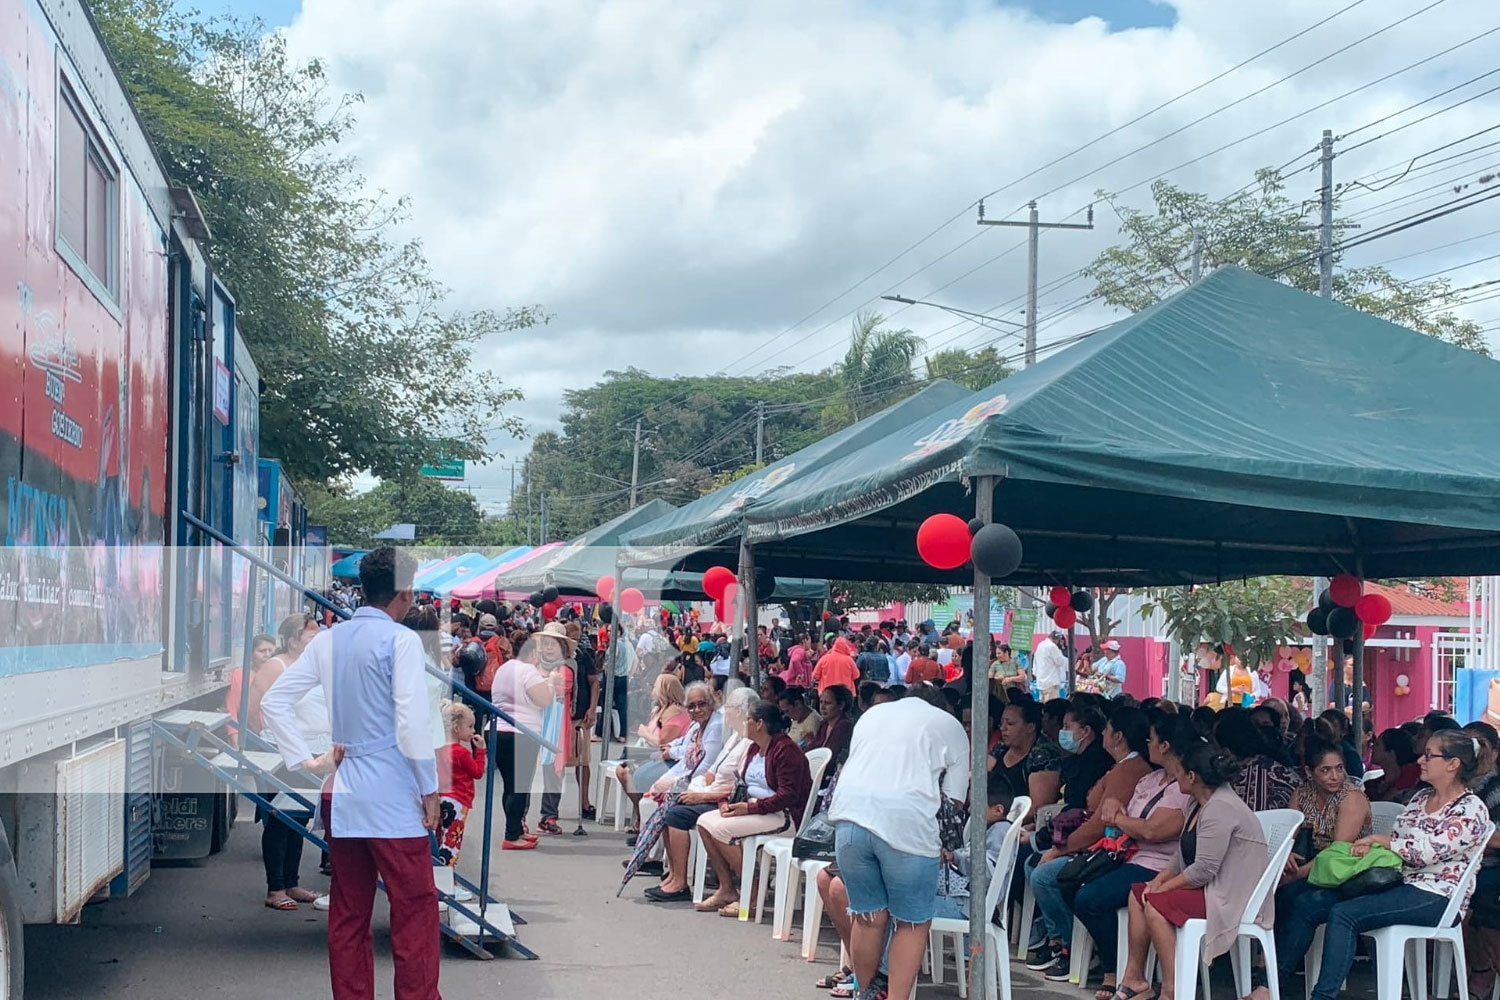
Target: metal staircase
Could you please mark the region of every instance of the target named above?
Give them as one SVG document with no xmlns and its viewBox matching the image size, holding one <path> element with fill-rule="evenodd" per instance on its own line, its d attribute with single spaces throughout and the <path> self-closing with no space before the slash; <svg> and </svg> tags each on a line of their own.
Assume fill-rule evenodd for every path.
<svg viewBox="0 0 1500 1000">
<path fill-rule="evenodd" d="M 327 851 L 327 844 L 306 823 L 316 812 L 317 790 L 288 783 L 281 754 L 264 739 L 247 731 L 249 665 L 242 671 L 241 718 L 236 720 L 227 712 L 177 709 L 153 719 L 153 733 L 161 745 L 173 748 L 186 760 L 246 797 L 266 813 L 265 822 L 280 821 L 317 848 Z M 491 863 L 493 804 L 497 803 L 495 766 L 487 768 L 482 834 L 480 840 L 481 876 L 478 884 L 437 863 L 434 839 L 434 858 L 443 936 L 476 957 L 488 960 L 496 956 L 492 949 L 535 961 L 539 956 L 520 942 L 514 928 L 527 922 L 487 890 Z M 346 620 L 349 614 L 207 524 L 184 512 L 184 519 L 201 534 L 226 546 L 257 569 L 298 590 L 308 599 Z M 442 680 L 473 706 L 505 721 L 546 748 L 558 753 L 558 748 L 446 673 L 428 665 L 428 672 Z M 488 760 L 495 761 L 495 731 L 487 726 Z M 254 607 L 257 575 L 251 572 L 247 606 Z M 231 730 L 243 734 L 244 748 L 226 738 Z"/>
</svg>

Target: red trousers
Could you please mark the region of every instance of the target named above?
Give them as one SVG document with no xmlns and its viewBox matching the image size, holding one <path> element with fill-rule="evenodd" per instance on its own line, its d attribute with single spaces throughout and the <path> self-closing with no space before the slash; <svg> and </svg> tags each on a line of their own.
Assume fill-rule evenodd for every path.
<svg viewBox="0 0 1500 1000">
<path fill-rule="evenodd" d="M 441 939 L 430 842 L 428 837 L 389 839 L 328 837 L 332 871 L 328 932 L 329 959 L 333 1000 L 375 1000 L 374 961 L 371 918 L 378 878 L 383 880 L 389 903 L 395 1000 L 441 1000 L 438 988 Z"/>
</svg>

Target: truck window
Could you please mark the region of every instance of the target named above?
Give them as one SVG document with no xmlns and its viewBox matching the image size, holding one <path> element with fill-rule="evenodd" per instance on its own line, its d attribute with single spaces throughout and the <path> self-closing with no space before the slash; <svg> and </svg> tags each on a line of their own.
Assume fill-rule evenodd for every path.
<svg viewBox="0 0 1500 1000">
<path fill-rule="evenodd" d="M 66 249 L 64 255 L 76 269 L 85 268 L 97 289 L 113 300 L 116 296 L 118 173 L 69 84 L 61 81 L 58 107 L 57 176 L 57 229 L 59 241 Z"/>
</svg>

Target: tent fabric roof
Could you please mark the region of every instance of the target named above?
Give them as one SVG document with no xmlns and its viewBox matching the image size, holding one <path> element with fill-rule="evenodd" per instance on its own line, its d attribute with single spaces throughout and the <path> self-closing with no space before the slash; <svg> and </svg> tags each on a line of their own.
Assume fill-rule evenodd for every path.
<svg viewBox="0 0 1500 1000">
<path fill-rule="evenodd" d="M 358 565 L 368 550 L 358 550 L 334 562 L 330 568 L 330 572 L 333 577 L 346 578 L 358 578 Z"/>
<path fill-rule="evenodd" d="M 914 529 L 931 512 L 972 513 L 965 477 L 996 474 L 994 517 L 1018 531 L 1025 547 L 1024 565 L 1007 581 L 1090 584 L 1180 584 L 1271 573 L 1329 574 L 1346 571 L 1386 577 L 1500 572 L 1500 424 L 1487 405 L 1500 396 L 1500 363 L 1237 268 L 1225 268 L 1183 291 L 986 390 L 891 429 L 861 447 L 824 450 L 821 465 L 746 503 L 743 513 L 758 562 L 779 574 L 865 579 L 960 582 L 970 571 L 934 572 L 915 555 Z M 715 557 L 702 552 L 687 561 L 694 567 Z"/>
<path fill-rule="evenodd" d="M 945 379 L 936 380 L 914 395 L 759 470 L 623 534 L 623 559 L 630 565 L 669 564 L 686 550 L 701 548 L 739 534 L 743 509 L 757 500 L 771 496 L 810 471 L 819 468 L 842 453 L 882 441 L 917 417 L 923 416 L 966 396 L 967 390 Z"/>
<path fill-rule="evenodd" d="M 562 543 L 551 543 L 535 547 L 521 546 L 510 549 L 501 554 L 500 560 L 474 576 L 453 587 L 451 596 L 464 600 L 472 600 L 494 595 L 495 589 L 492 582 L 502 573 L 526 561 L 540 558 L 557 547 Z"/>
<path fill-rule="evenodd" d="M 566 595 L 593 595 L 599 577 L 613 575 L 616 569 L 616 556 L 621 536 L 626 532 L 674 512 L 678 509 L 664 500 L 652 499 L 550 551 L 545 558 L 529 559 L 501 572 L 494 580 L 495 588 L 507 592 L 529 593 L 551 585 Z"/>
</svg>

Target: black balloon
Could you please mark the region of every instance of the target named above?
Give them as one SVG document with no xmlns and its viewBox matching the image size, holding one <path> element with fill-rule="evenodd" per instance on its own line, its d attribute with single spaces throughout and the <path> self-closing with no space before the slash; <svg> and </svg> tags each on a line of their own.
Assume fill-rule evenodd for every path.
<svg viewBox="0 0 1500 1000">
<path fill-rule="evenodd" d="M 612 620 L 612 606 L 607 602 L 603 602 L 599 605 L 598 612 L 598 616 L 600 621 L 605 624 L 610 624 Z"/>
<path fill-rule="evenodd" d="M 1072 594 L 1070 603 L 1075 612 L 1082 614 L 1089 612 L 1093 606 L 1092 595 L 1086 591 L 1077 591 Z"/>
<path fill-rule="evenodd" d="M 971 545 L 971 558 L 977 570 L 991 577 L 1005 577 L 1014 572 L 1020 565 L 1022 558 L 1022 542 L 1012 529 L 1002 524 L 989 524 L 983 526 L 973 537 Z"/>
<path fill-rule="evenodd" d="M 968 520 L 968 529 L 971 536 L 976 536 L 986 524 L 978 517 Z"/>
<path fill-rule="evenodd" d="M 757 603 L 764 604 L 771 598 L 775 588 L 775 577 L 773 571 L 768 567 L 756 567 L 754 575 L 755 596 Z"/>
<path fill-rule="evenodd" d="M 486 650 L 482 644 L 476 641 L 470 641 L 464 645 L 459 654 L 459 665 L 467 678 L 473 678 L 484 670 L 487 660 Z"/>
<path fill-rule="evenodd" d="M 1351 638 L 1345 638 L 1342 644 L 1343 655 L 1350 656 L 1354 653 L 1354 640 Z"/>
<path fill-rule="evenodd" d="M 1057 610 L 1057 607 L 1049 601 L 1045 605 L 1044 612 L 1045 616 L 1049 619 L 1053 618 Z"/>
<path fill-rule="evenodd" d="M 539 608 L 547 602 L 542 592 L 532 592 L 528 598 L 528 603 L 534 607 Z"/>
<path fill-rule="evenodd" d="M 1310 610 L 1306 618 L 1306 623 L 1311 633 L 1315 635 L 1325 636 L 1329 634 L 1328 623 L 1328 611 L 1319 606 Z"/>
<path fill-rule="evenodd" d="M 558 588 L 554 586 L 548 586 L 541 591 L 543 599 L 543 603 L 549 603 L 557 600 L 559 596 Z"/>
<path fill-rule="evenodd" d="M 1352 608 L 1336 607 L 1327 614 L 1327 622 L 1328 634 L 1338 638 L 1348 639 L 1352 637 L 1361 626 L 1356 614 Z"/>
<path fill-rule="evenodd" d="M 1325 613 L 1331 611 L 1338 606 L 1333 600 L 1329 589 L 1326 588 L 1319 593 L 1317 600 L 1317 606 L 1322 609 Z"/>
</svg>

